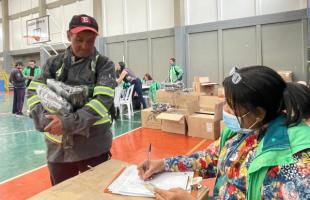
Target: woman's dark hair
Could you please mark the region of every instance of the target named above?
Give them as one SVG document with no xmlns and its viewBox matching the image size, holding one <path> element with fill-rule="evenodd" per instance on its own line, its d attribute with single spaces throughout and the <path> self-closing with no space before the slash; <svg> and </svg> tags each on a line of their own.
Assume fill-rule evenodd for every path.
<svg viewBox="0 0 310 200">
<path fill-rule="evenodd" d="M 172 57 L 172 58 L 169 59 L 172 60 L 174 63 L 176 60 L 176 59 Z"/>
<path fill-rule="evenodd" d="M 147 73 L 143 76 L 145 77 L 146 76 L 148 80 L 153 80 L 152 76 L 148 73 Z"/>
<path fill-rule="evenodd" d="M 309 111 L 309 104 L 310 98 L 309 93 L 305 90 L 300 86 L 292 83 L 286 83 L 277 72 L 270 68 L 265 66 L 252 66 L 248 67 L 245 67 L 241 69 L 237 69 L 229 76 L 224 79 L 223 84 L 225 91 L 225 96 L 228 104 L 235 112 L 240 114 L 239 109 L 241 107 L 255 113 L 255 108 L 260 107 L 266 111 L 266 115 L 262 122 L 264 124 L 268 123 L 284 112 L 286 112 L 286 122 L 288 126 L 294 126 L 301 122 L 301 121 Z"/>
<path fill-rule="evenodd" d="M 36 61 L 34 59 L 30 59 L 29 62 L 34 62 L 32 63 L 36 64 Z"/>
<path fill-rule="evenodd" d="M 123 71 L 126 66 L 127 65 L 123 62 L 121 61 L 117 64 L 119 64 L 121 68 L 120 71 L 121 73 Z"/>
<path fill-rule="evenodd" d="M 284 94 L 287 96 L 293 96 L 296 98 L 285 98 L 285 105 L 289 105 L 291 108 L 294 104 L 298 103 L 298 109 L 303 119 L 307 119 L 310 118 L 310 88 L 307 87 L 307 86 L 297 83 L 290 83 L 286 85 L 288 89 L 287 89 Z M 289 113 L 287 114 L 292 116 L 292 118 L 297 118 L 298 116 L 293 113 Z M 298 99 L 298 102 L 295 101 L 295 99 Z"/>
</svg>

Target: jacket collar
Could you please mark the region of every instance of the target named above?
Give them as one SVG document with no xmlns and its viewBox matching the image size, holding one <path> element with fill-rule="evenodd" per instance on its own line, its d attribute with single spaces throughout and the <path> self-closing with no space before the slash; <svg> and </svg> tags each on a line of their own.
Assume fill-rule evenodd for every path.
<svg viewBox="0 0 310 200">
<path fill-rule="evenodd" d="M 263 142 L 262 152 L 268 151 L 272 149 L 285 149 L 290 148 L 290 143 L 288 133 L 288 128 L 286 124 L 285 123 L 285 116 L 281 115 L 275 119 L 269 123 L 269 124 L 264 137 Z"/>
<path fill-rule="evenodd" d="M 71 46 L 67 47 L 67 48 L 64 54 L 64 59 L 65 63 L 67 66 L 71 66 L 72 60 L 71 62 L 71 58 L 73 55 L 71 50 Z M 86 58 L 81 59 L 83 60 L 86 59 L 91 59 L 92 61 L 96 61 L 96 59 L 97 51 L 95 47 L 94 47 L 92 52 L 90 56 Z"/>
</svg>

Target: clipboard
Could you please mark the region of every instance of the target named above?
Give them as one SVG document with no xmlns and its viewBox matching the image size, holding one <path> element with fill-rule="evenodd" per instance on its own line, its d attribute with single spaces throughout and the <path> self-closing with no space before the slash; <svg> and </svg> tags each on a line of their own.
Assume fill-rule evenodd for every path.
<svg viewBox="0 0 310 200">
<path fill-rule="evenodd" d="M 112 192 L 108 189 L 111 184 L 121 175 L 126 168 L 127 167 L 123 167 L 115 176 L 109 183 L 103 191 L 105 192 L 103 193 L 107 193 L 112 194 Z"/>
<path fill-rule="evenodd" d="M 191 191 L 191 195 L 197 199 L 200 200 L 204 200 L 208 199 L 209 188 L 205 186 L 201 186 L 200 184 L 201 188 L 196 189 L 192 189 Z M 109 190 L 109 186 L 123 173 L 126 168 L 127 167 L 123 167 L 114 177 L 109 183 L 103 190 L 104 193 L 115 194 Z M 190 184 L 190 182 L 189 180 L 187 184 Z"/>
</svg>

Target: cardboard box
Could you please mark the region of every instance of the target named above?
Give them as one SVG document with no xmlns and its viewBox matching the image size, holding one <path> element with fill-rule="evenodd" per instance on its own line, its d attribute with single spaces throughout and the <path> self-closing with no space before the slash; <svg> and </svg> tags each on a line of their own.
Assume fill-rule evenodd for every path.
<svg viewBox="0 0 310 200">
<path fill-rule="evenodd" d="M 161 120 L 156 118 L 159 115 L 156 113 L 152 112 L 152 108 L 148 108 L 141 111 L 141 119 L 142 127 L 147 128 L 157 129 L 161 129 Z"/>
<path fill-rule="evenodd" d="M 201 93 L 199 94 L 206 95 L 217 95 L 215 91 L 215 87 L 217 84 L 218 83 L 214 83 L 210 82 L 209 77 L 202 77 L 196 76 L 195 78 L 194 76 L 193 87 L 194 92 Z"/>
<path fill-rule="evenodd" d="M 276 72 L 287 82 L 292 82 L 293 80 L 293 72 L 291 71 L 286 71 L 280 70 Z"/>
<path fill-rule="evenodd" d="M 179 109 L 186 109 L 195 110 L 192 112 L 194 112 L 199 110 L 199 106 L 197 106 L 199 103 L 199 95 L 198 93 L 190 92 L 191 93 L 183 92 L 173 92 L 162 90 L 158 90 L 157 93 L 157 102 L 164 103 L 169 103 L 170 106 Z"/>
<path fill-rule="evenodd" d="M 225 92 L 223 87 L 220 87 L 216 90 L 218 91 L 217 96 L 220 98 L 225 98 Z"/>
<path fill-rule="evenodd" d="M 188 121 L 188 136 L 199 137 L 207 139 L 215 140 L 219 138 L 220 136 L 220 121 L 215 120 L 214 115 L 202 114 L 193 114 L 189 116 Z"/>
<path fill-rule="evenodd" d="M 206 83 L 210 82 L 209 77 L 203 77 L 195 76 L 194 78 L 194 82 Z"/>
<path fill-rule="evenodd" d="M 216 95 L 215 89 L 216 91 L 215 86 L 218 84 L 216 83 L 205 83 L 193 82 L 193 88 L 194 92 L 198 93 L 202 95 Z"/>
<path fill-rule="evenodd" d="M 200 108 L 199 113 L 212 114 L 214 115 L 216 121 L 217 121 L 221 120 L 223 116 L 222 115 L 223 107 L 224 103 L 224 99 L 216 96 L 200 96 L 199 101 L 199 106 Z"/>
<path fill-rule="evenodd" d="M 174 113 L 165 112 L 158 115 L 157 118 L 158 119 L 162 121 L 161 126 L 161 130 L 172 133 L 174 133 L 186 135 L 187 131 L 187 127 L 186 122 L 185 115 L 176 112 Z"/>
<path fill-rule="evenodd" d="M 156 94 L 157 100 L 157 102 L 162 103 L 170 103 L 168 104 L 173 105 L 175 104 L 176 94 L 175 92 L 166 91 L 162 89 L 161 90 L 157 90 Z"/>
</svg>

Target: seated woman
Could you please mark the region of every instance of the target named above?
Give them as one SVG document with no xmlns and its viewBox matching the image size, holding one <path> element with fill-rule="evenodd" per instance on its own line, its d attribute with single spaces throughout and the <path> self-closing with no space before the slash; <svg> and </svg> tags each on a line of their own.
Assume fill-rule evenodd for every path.
<svg viewBox="0 0 310 200">
<path fill-rule="evenodd" d="M 135 92 L 139 95 L 138 96 L 140 102 L 143 106 L 143 108 L 146 108 L 146 104 L 144 98 L 143 99 L 142 87 L 142 83 L 140 79 L 128 68 L 126 66 L 124 62 L 120 62 L 116 64 L 115 67 L 117 74 L 117 84 L 119 84 L 123 81 L 126 83 L 131 83 L 129 84 L 134 85 L 134 94 Z"/>
<path fill-rule="evenodd" d="M 157 99 L 156 95 L 156 91 L 160 89 L 160 83 L 157 82 L 153 80 L 153 79 L 149 73 L 146 73 L 143 78 L 144 83 L 149 84 L 150 84 L 150 86 L 148 94 L 151 99 L 153 103 L 156 103 L 156 99 Z"/>
<path fill-rule="evenodd" d="M 234 70 L 223 82 L 225 93 L 226 103 L 223 109 L 223 120 L 227 127 L 221 134 L 221 138 L 210 145 L 206 150 L 187 156 L 180 156 L 150 161 L 148 170 L 144 170 L 147 160 L 138 166 L 139 174 L 142 178 L 146 179 L 157 173 L 164 171 L 195 171 L 205 178 L 217 177 L 213 195 L 218 199 L 232 200 L 239 199 L 255 200 L 262 199 L 309 199 L 310 195 L 310 127 L 304 123 L 304 117 L 309 114 L 305 106 L 309 104 L 310 99 L 303 89 L 295 84 L 287 83 L 273 70 L 264 66 L 254 66 Z M 156 189 L 155 194 L 157 199 L 189 200 L 194 199 L 189 193 L 180 189 L 164 190 Z"/>
</svg>

